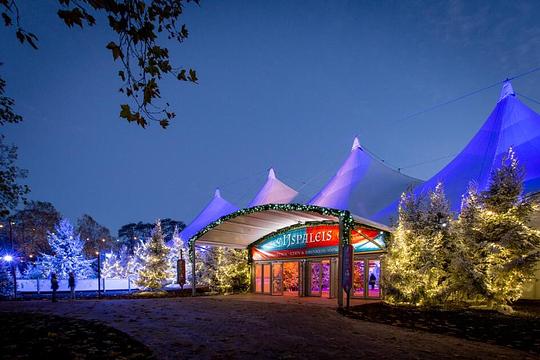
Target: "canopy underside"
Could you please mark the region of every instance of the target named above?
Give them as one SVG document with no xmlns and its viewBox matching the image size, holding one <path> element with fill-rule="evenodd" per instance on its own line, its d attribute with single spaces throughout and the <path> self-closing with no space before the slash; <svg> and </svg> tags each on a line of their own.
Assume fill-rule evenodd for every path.
<svg viewBox="0 0 540 360">
<path fill-rule="evenodd" d="M 282 229 L 296 225 L 300 225 L 319 222 L 339 222 L 339 216 L 335 215 L 323 214 L 313 211 L 287 210 L 268 209 L 264 210 L 249 212 L 230 217 L 225 220 L 219 220 L 215 222 L 215 226 L 210 225 L 210 229 L 201 235 L 193 237 L 197 245 L 205 245 L 222 246 L 232 248 L 246 248 L 251 244 L 263 237 Z M 381 230 L 390 231 L 388 227 L 360 217 L 353 215 L 353 220 L 357 223 L 365 225 Z"/>
</svg>

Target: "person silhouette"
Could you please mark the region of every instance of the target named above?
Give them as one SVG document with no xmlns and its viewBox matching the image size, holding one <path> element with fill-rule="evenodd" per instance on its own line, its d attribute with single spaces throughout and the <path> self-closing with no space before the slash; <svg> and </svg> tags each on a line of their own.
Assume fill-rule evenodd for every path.
<svg viewBox="0 0 540 360">
<path fill-rule="evenodd" d="M 57 291 L 59 287 L 59 285 L 56 273 L 52 273 L 51 276 L 51 280 L 52 298 L 52 302 L 57 302 Z"/>
<path fill-rule="evenodd" d="M 70 289 L 71 295 L 71 299 L 74 300 L 75 298 L 75 285 L 76 285 L 74 273 L 72 272 L 69 273 L 68 285 Z"/>
<path fill-rule="evenodd" d="M 369 285 L 370 285 L 372 290 L 374 290 L 376 283 L 376 276 L 372 273 L 371 272 L 369 279 Z"/>
</svg>

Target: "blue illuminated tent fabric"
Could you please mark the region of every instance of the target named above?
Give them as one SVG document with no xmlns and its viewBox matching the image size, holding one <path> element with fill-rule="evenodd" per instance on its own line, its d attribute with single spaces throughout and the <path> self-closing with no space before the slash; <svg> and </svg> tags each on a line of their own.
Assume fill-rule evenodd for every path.
<svg viewBox="0 0 540 360">
<path fill-rule="evenodd" d="M 350 154 L 334 176 L 330 180 L 307 204 L 352 211 L 350 212 L 356 215 L 369 218 L 374 214 L 392 201 L 410 186 L 415 186 L 421 182 L 420 180 L 410 177 L 390 168 L 383 163 L 375 159 L 363 149 L 359 142 L 355 137 Z"/>
<path fill-rule="evenodd" d="M 220 189 L 216 189 L 213 199 L 208 204 L 187 227 L 183 229 L 179 236 L 185 243 L 191 239 L 194 235 L 208 225 L 221 217 L 229 214 L 240 209 L 221 197 Z"/>
<path fill-rule="evenodd" d="M 525 166 L 526 174 L 524 181 L 524 193 L 528 194 L 540 191 L 540 116 L 524 104 L 517 98 L 510 82 L 504 82 L 499 101 L 481 128 L 463 150 L 446 166 L 423 184 L 414 189 L 416 195 L 424 194 L 433 189 L 440 180 L 443 184 L 446 194 L 454 211 L 458 211 L 461 204 L 461 197 L 465 193 L 470 182 L 475 182 L 480 192 L 488 187 L 491 172 L 501 165 L 502 158 L 507 154 L 509 147 L 513 148 L 521 165 Z M 398 201 L 397 197 L 393 204 L 374 216 L 374 220 L 384 223 L 388 223 L 389 219 L 397 214 Z"/>
<path fill-rule="evenodd" d="M 269 171 L 267 181 L 251 201 L 247 207 L 251 207 L 259 205 L 272 204 L 286 204 L 291 202 L 298 194 L 298 192 L 282 182 L 276 176 L 274 169 L 270 167 Z"/>
</svg>

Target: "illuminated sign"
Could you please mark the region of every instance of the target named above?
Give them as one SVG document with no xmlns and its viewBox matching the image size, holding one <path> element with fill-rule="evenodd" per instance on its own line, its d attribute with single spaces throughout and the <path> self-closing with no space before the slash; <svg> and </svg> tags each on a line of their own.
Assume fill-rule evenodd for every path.
<svg viewBox="0 0 540 360">
<path fill-rule="evenodd" d="M 337 255 L 339 242 L 339 225 L 317 225 L 292 230 L 272 236 L 253 246 L 251 250 L 253 260 L 264 260 L 286 258 L 296 258 L 331 255 Z M 358 227 L 351 231 L 350 237 L 351 243 L 354 248 L 354 252 L 358 252 L 380 250 L 384 247 L 383 234 L 377 230 L 360 227 Z"/>
</svg>

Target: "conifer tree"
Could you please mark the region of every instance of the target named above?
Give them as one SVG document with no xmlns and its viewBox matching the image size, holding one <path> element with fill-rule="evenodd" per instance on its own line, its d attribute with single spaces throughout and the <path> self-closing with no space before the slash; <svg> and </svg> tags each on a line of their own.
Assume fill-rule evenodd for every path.
<svg viewBox="0 0 540 360">
<path fill-rule="evenodd" d="M 189 249 L 186 245 L 181 238 L 179 234 L 178 226 L 175 226 L 172 237 L 170 245 L 169 260 L 168 277 L 171 281 L 176 282 L 177 276 L 177 262 L 180 258 L 184 259 L 185 263 L 186 271 L 186 282 L 190 281 L 191 275 L 191 263 L 189 253 Z"/>
<path fill-rule="evenodd" d="M 527 225 L 533 210 L 533 205 L 522 198 L 523 182 L 525 171 L 519 164 L 514 152 L 511 147 L 503 158 L 501 166 L 495 170 L 491 177 L 488 189 L 480 194 L 470 194 L 459 220 L 459 228 L 467 247 L 468 262 L 474 264 L 473 270 L 468 273 L 470 283 L 475 284 L 473 297 L 485 300 L 490 307 L 511 311 L 510 304 L 521 296 L 525 281 L 534 276 L 534 267 L 539 258 L 540 250 L 540 231 L 532 228 Z"/>
<path fill-rule="evenodd" d="M 145 247 L 145 251 L 142 260 L 142 266 L 138 273 L 137 284 L 143 288 L 153 290 L 161 289 L 167 277 L 169 248 L 165 244 L 160 221 L 158 220 L 154 229 L 151 237 Z"/>
<path fill-rule="evenodd" d="M 250 268 L 248 264 L 248 257 L 247 250 L 237 249 L 221 248 L 218 258 L 217 268 L 215 276 L 217 281 L 217 286 L 220 292 L 225 293 L 236 292 L 240 292 L 248 290 L 250 281 Z"/>
<path fill-rule="evenodd" d="M 101 277 L 107 279 L 119 279 L 124 277 L 125 273 L 125 267 L 121 263 L 120 259 L 115 253 L 109 253 L 111 254 L 106 254 L 105 259 L 102 266 L 101 273 Z"/>
<path fill-rule="evenodd" d="M 92 265 L 95 260 L 86 260 L 83 252 L 84 242 L 80 239 L 79 235 L 74 233 L 74 229 L 71 223 L 66 219 L 62 219 L 55 227 L 55 231 L 48 234 L 48 242 L 51 248 L 52 255 L 42 254 L 37 264 L 42 267 L 44 273 L 48 275 L 54 272 L 59 279 L 67 279 L 70 272 L 74 273 L 76 278 L 87 278 L 94 277 L 95 273 L 92 268 Z"/>
<path fill-rule="evenodd" d="M 486 294 L 484 274 L 486 270 L 482 268 L 483 258 L 481 248 L 483 244 L 481 228 L 478 225 L 480 221 L 480 215 L 482 211 L 482 202 L 475 183 L 471 183 L 468 188 L 466 193 L 462 197 L 461 209 L 455 226 L 456 238 L 455 254 L 452 264 L 452 276 L 457 300 L 475 300 L 479 301 L 482 299 L 481 294 Z"/>
<path fill-rule="evenodd" d="M 3 261 L 0 261 L 0 298 L 5 298 L 13 296 L 14 285 L 10 265 Z"/>
<path fill-rule="evenodd" d="M 139 271 L 142 267 L 143 263 L 143 259 L 145 255 L 146 249 L 146 243 L 140 239 L 139 242 L 134 246 L 132 254 L 128 256 L 128 261 L 127 259 L 125 274 L 129 277 L 135 280 L 138 278 Z"/>
<path fill-rule="evenodd" d="M 423 305 L 434 305 L 439 304 L 449 298 L 452 292 L 451 262 L 453 250 L 453 236 L 451 229 L 452 214 L 441 183 L 439 183 L 434 190 L 429 194 L 429 198 L 417 197 L 411 191 L 403 194 L 400 202 L 398 222 L 396 230 L 389 241 L 384 259 L 384 285 L 385 295 L 388 301 L 398 303 L 402 302 Z"/>
</svg>

